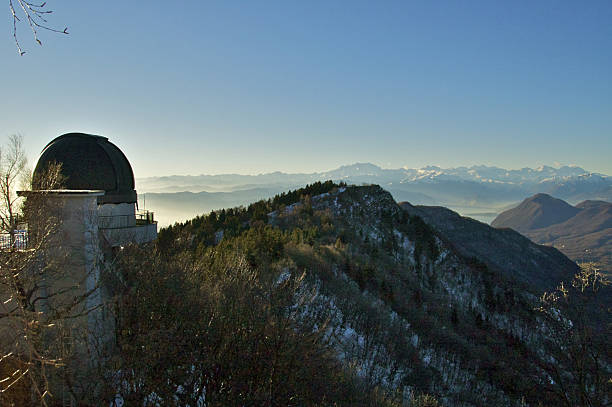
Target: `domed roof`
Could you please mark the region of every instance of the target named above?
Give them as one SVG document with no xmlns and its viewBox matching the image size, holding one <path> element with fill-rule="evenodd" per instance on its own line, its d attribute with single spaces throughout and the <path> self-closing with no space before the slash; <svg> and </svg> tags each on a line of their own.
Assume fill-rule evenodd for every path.
<svg viewBox="0 0 612 407">
<path fill-rule="evenodd" d="M 34 189 L 37 189 L 38 181 L 51 163 L 58 163 L 62 165 L 62 173 L 65 178 L 64 183 L 64 189 L 85 190 L 104 190 L 106 194 L 98 198 L 98 203 L 131 203 L 136 202 L 136 192 L 134 188 L 134 178 L 132 168 L 122 151 L 105 137 L 80 133 L 68 133 L 55 138 L 43 150 L 33 173 Z"/>
</svg>

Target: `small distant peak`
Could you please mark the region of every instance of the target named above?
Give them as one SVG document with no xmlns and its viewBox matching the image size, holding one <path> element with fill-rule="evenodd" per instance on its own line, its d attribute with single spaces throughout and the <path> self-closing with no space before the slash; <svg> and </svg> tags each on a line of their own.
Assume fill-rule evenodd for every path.
<svg viewBox="0 0 612 407">
<path fill-rule="evenodd" d="M 539 201 L 539 202 L 555 200 L 557 198 L 555 198 L 548 194 L 544 193 L 538 193 L 524 200 L 527 201 Z"/>
<path fill-rule="evenodd" d="M 345 165 L 340 166 L 338 169 L 344 169 L 369 168 L 373 168 L 380 169 L 380 167 L 379 167 L 374 164 L 366 162 L 356 162 L 356 163 Z"/>
<path fill-rule="evenodd" d="M 407 201 L 400 201 L 402 202 L 398 202 L 398 205 L 403 208 L 414 208 L 414 205 Z"/>
<path fill-rule="evenodd" d="M 545 193 L 539 193 L 527 198 L 523 201 L 522 205 L 536 204 L 545 206 L 549 208 L 558 207 L 572 207 L 568 203 L 561 199 L 557 198 Z"/>
<path fill-rule="evenodd" d="M 528 231 L 546 227 L 566 221 L 578 213 L 580 209 L 574 207 L 562 200 L 543 193 L 539 193 L 526 199 L 518 206 L 503 212 L 494 219 L 491 225 L 495 227 L 509 227 L 521 233 Z"/>
<path fill-rule="evenodd" d="M 481 165 L 474 165 L 470 167 L 470 169 L 477 170 L 498 170 L 502 168 L 500 168 L 495 166 Z"/>
<path fill-rule="evenodd" d="M 541 172 L 551 172 L 555 170 L 554 168 L 546 165 L 542 165 L 538 167 L 537 167 L 536 171 Z"/>
<path fill-rule="evenodd" d="M 574 206 L 577 208 L 584 209 L 590 208 L 605 207 L 612 207 L 612 203 L 606 201 L 598 200 L 586 200 L 582 202 L 581 202 Z"/>
<path fill-rule="evenodd" d="M 359 167 L 359 169 L 372 169 L 379 170 L 383 168 L 371 163 L 366 162 L 364 163 L 357 163 L 353 164 L 353 167 Z"/>
<path fill-rule="evenodd" d="M 333 170 L 327 172 L 326 174 L 332 174 L 329 176 L 339 176 L 348 177 L 352 176 L 373 175 L 377 175 L 385 171 L 380 167 L 371 163 L 355 163 L 350 165 L 345 165 Z"/>
</svg>

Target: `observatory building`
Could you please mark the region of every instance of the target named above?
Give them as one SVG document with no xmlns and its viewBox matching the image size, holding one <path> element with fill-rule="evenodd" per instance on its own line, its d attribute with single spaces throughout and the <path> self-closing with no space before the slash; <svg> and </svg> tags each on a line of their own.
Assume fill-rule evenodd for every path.
<svg viewBox="0 0 612 407">
<path fill-rule="evenodd" d="M 37 311 L 44 313 L 75 303 L 75 299 L 83 298 L 69 310 L 75 317 L 62 320 L 61 332 L 69 332 L 59 339 L 75 354 L 73 383 L 88 383 L 87 378 L 79 376 L 88 371 L 78 366 L 93 365 L 108 358 L 113 352 L 115 320 L 107 305 L 112 294 L 103 277 L 106 270 L 112 272 L 113 259 L 123 246 L 130 243 L 141 244 L 153 241 L 157 236 L 157 225 L 151 212 L 138 211 L 134 177 L 131 165 L 122 151 L 105 137 L 78 133 L 68 133 L 54 139 L 43 149 L 33 174 L 31 191 L 19 191 L 19 195 L 27 197 L 25 205 L 34 214 L 27 217 L 27 247 L 36 250 L 44 240 L 44 250 L 39 252 L 46 258 L 34 265 L 42 270 L 38 297 L 47 299 L 37 304 Z M 65 389 L 56 387 L 56 394 L 68 395 Z"/>
<path fill-rule="evenodd" d="M 43 149 L 33 174 L 33 193 L 46 189 L 47 196 L 62 200 L 64 205 L 66 218 L 62 220 L 64 232 L 73 236 L 65 236 L 72 240 L 82 233 L 98 235 L 102 247 L 118 247 L 130 243 L 142 243 L 154 240 L 157 235 L 157 225 L 151 212 L 137 212 L 137 196 L 132 168 L 124 153 L 105 137 L 79 133 L 68 133 L 54 139 Z M 61 165 L 61 189 L 48 190 L 45 184 L 46 173 L 52 165 Z"/>
</svg>

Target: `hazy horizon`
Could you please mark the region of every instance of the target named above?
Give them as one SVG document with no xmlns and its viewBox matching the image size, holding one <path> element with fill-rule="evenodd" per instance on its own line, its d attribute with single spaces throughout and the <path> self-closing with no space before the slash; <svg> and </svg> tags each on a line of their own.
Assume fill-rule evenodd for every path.
<svg viewBox="0 0 612 407">
<path fill-rule="evenodd" d="M 270 171 L 254 173 L 230 172 L 206 173 L 184 173 L 182 174 L 176 173 L 142 176 L 136 176 L 137 179 L 156 178 L 178 176 L 196 176 L 216 176 L 227 175 L 256 176 L 267 175 L 275 173 L 292 174 L 315 174 L 333 171 L 343 167 L 349 167 L 359 165 L 374 165 L 383 170 L 417 170 L 429 167 L 437 167 L 444 170 L 463 168 L 481 167 L 496 168 L 512 171 L 518 171 L 526 169 L 537 170 L 540 168 L 547 167 L 557 169 L 565 167 L 574 168 L 580 168 L 589 173 L 605 175 L 610 177 L 610 174 L 591 170 L 587 167 L 575 163 L 568 164 L 558 163 L 533 165 L 519 168 L 507 168 L 493 164 L 478 164 L 450 166 L 443 166 L 434 164 L 430 164 L 419 167 L 413 167 L 406 165 L 398 167 L 386 167 L 378 163 L 370 161 L 346 163 L 330 168 L 322 168 L 309 171 L 291 171 L 280 169 Z"/>
<path fill-rule="evenodd" d="M 430 167 L 420 168 L 382 168 L 372 163 L 354 163 L 329 170 L 310 173 L 290 173 L 277 171 L 263 174 L 227 174 L 171 175 L 137 178 L 136 185 L 142 207 L 156 212 L 160 224 L 167 225 L 177 220 L 186 220 L 211 210 L 244 205 L 319 181 L 332 180 L 336 182 L 343 181 L 353 185 L 376 184 L 389 191 L 398 202 L 405 201 L 415 204 L 434 206 L 445 206 L 462 214 L 489 223 L 502 211 L 537 193 L 547 193 L 575 204 L 588 199 L 612 201 L 612 178 L 604 174 L 593 174 L 578 166 L 544 166 L 539 168 L 505 169 L 497 167 L 481 166 L 450 168 Z"/>
</svg>

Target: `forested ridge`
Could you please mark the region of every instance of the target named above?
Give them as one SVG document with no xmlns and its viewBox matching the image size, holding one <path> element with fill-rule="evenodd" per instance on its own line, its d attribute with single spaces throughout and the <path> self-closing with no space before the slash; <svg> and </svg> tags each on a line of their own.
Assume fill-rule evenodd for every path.
<svg viewBox="0 0 612 407">
<path fill-rule="evenodd" d="M 386 191 L 377 186 L 349 186 L 327 182 L 315 184 L 243 207 L 219 210 L 161 230 L 157 242 L 147 247 L 127 247 L 119 254 L 114 272 L 107 276 L 118 298 L 117 309 L 118 349 L 115 384 L 122 385 L 121 398 L 135 403 L 162 402 L 180 405 L 351 405 L 535 405 L 562 405 L 562 397 L 548 371 L 565 368 L 552 363 L 555 339 L 546 334 L 546 318 L 537 310 L 538 298 L 526 285 L 488 269 L 481 259 L 462 257 L 449 248 L 426 222 L 400 208 Z M 610 389 L 598 383 L 599 396 Z"/>
</svg>

